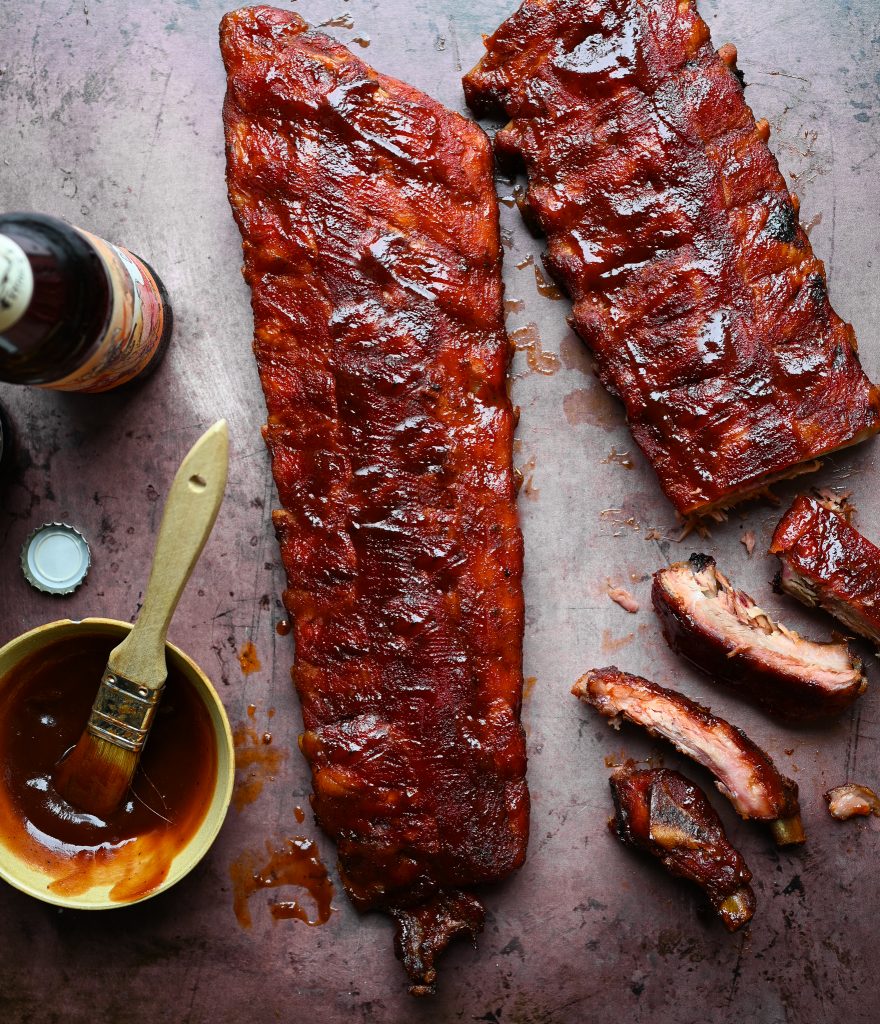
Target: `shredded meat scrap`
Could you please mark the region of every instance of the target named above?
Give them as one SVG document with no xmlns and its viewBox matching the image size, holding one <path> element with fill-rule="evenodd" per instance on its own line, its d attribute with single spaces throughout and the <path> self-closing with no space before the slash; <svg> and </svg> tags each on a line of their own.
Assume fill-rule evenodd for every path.
<svg viewBox="0 0 880 1024">
<path fill-rule="evenodd" d="M 774 620 L 745 593 L 734 589 L 709 555 L 693 554 L 687 562 L 676 563 L 655 573 L 652 591 L 654 607 L 670 647 L 712 677 L 737 689 L 775 715 L 803 719 L 839 713 L 847 707 L 865 690 L 867 684 L 861 662 L 842 641 L 823 643 L 808 640 Z"/>
<path fill-rule="evenodd" d="M 295 678 L 305 722 L 300 746 L 312 769 L 316 818 L 337 843 L 342 882 L 359 910 L 384 909 L 398 922 L 397 945 L 416 995 L 434 989 L 435 958 L 455 933 L 477 933 L 485 912 L 472 887 L 506 877 L 525 860 L 529 814 L 524 737 L 520 722 L 523 615 L 521 536 L 517 521 L 512 459 L 514 416 L 505 388 L 509 349 L 504 329 L 498 215 L 490 144 L 480 128 L 407 85 L 383 76 L 291 12 L 257 6 L 224 16 L 220 42 L 229 79 L 224 111 L 230 200 L 241 233 L 255 321 L 254 348 L 269 414 L 265 434 L 282 507 L 272 515 L 289 584 L 283 600 L 295 624 Z"/>
<path fill-rule="evenodd" d="M 845 513 L 830 502 L 803 495 L 797 498 L 778 524 L 769 550 L 781 560 L 781 570 L 777 577 L 777 587 L 811 607 L 820 606 L 852 630 L 880 644 L 880 550 L 849 523 Z"/>
<path fill-rule="evenodd" d="M 622 587 L 616 586 L 611 586 L 609 582 L 607 591 L 608 597 L 626 611 L 632 614 L 636 614 L 639 610 L 640 606 L 638 601 L 629 591 Z"/>
<path fill-rule="evenodd" d="M 847 783 L 830 790 L 824 794 L 831 815 L 838 820 L 846 820 L 854 816 L 867 816 L 871 815 L 880 816 L 880 799 L 875 792 L 868 787 L 853 783 Z"/>
<path fill-rule="evenodd" d="M 623 401 L 632 433 L 658 474 L 662 488 L 680 513 L 702 515 L 742 500 L 780 478 L 815 468 L 809 460 L 860 440 L 880 428 L 880 396 L 860 368 L 853 329 L 836 315 L 828 300 L 824 267 L 799 224 L 797 206 L 767 145 L 769 126 L 756 120 L 745 102 L 732 45 L 714 51 L 707 26 L 690 0 L 527 0 L 485 43 L 488 52 L 464 80 L 466 99 L 476 114 L 499 113 L 511 119 L 496 137 L 496 153 L 525 163 L 530 183 L 521 209 L 549 238 L 543 263 L 574 300 L 573 325 L 594 352 L 602 383 Z"/>
<path fill-rule="evenodd" d="M 701 789 L 676 771 L 660 768 L 640 770 L 627 765 L 613 774 L 609 780 L 615 807 L 615 817 L 609 821 L 609 826 L 622 842 L 643 850 L 658 858 L 671 874 L 688 879 L 703 888 L 728 931 L 735 931 L 751 920 L 755 909 L 755 895 L 749 884 L 752 876 L 743 858 L 729 842 L 720 819 Z"/>
<path fill-rule="evenodd" d="M 741 817 L 769 821 L 778 846 L 804 842 L 796 783 L 780 774 L 770 758 L 740 730 L 683 695 L 612 667 L 590 670 L 575 683 L 571 693 L 616 724 L 622 717 L 671 742 L 681 752 L 704 766 L 715 775 L 717 788 L 730 800 Z"/>
</svg>

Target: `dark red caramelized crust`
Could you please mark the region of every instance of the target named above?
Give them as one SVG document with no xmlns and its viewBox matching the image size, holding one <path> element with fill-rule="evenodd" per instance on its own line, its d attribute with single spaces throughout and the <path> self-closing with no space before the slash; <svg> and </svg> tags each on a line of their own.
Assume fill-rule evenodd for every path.
<svg viewBox="0 0 880 1024">
<path fill-rule="evenodd" d="M 611 666 L 589 671 L 575 683 L 571 693 L 616 724 L 623 718 L 672 743 L 680 751 L 715 774 L 717 787 L 730 801 L 741 817 L 769 821 L 778 846 L 804 842 L 796 783 L 779 773 L 769 756 L 740 730 L 682 694 Z"/>
<path fill-rule="evenodd" d="M 710 556 L 694 553 L 687 562 L 678 562 L 653 574 L 652 601 L 669 646 L 711 677 L 732 686 L 770 712 L 787 718 L 808 719 L 840 713 L 864 691 L 867 684 L 860 660 L 853 655 L 845 642 L 813 642 L 773 620 L 748 594 L 735 590 Z"/>
<path fill-rule="evenodd" d="M 476 113 L 501 113 L 511 120 L 496 136 L 497 155 L 524 161 L 529 180 L 524 212 L 549 238 L 544 264 L 574 300 L 574 326 L 596 355 L 598 374 L 607 388 L 622 399 L 633 435 L 655 468 L 664 491 L 681 514 L 703 514 L 733 504 L 779 478 L 813 467 L 802 464 L 859 440 L 880 428 L 880 396 L 860 368 L 853 330 L 830 308 L 824 271 L 798 221 L 797 206 L 768 147 L 767 121 L 755 122 L 736 71 L 734 47 L 714 51 L 708 29 L 690 0 L 528 0 L 486 42 L 487 54 L 463 80 L 468 103 Z"/>
<path fill-rule="evenodd" d="M 720 819 L 701 789 L 676 771 L 661 768 L 641 770 L 627 765 L 614 773 L 609 780 L 615 807 L 615 816 L 608 825 L 621 841 L 651 854 L 660 860 L 670 873 L 696 883 L 703 889 L 728 930 L 734 932 L 751 920 L 756 904 L 754 893 L 749 884 L 752 875 L 743 858 L 729 842 Z"/>
<path fill-rule="evenodd" d="M 825 502 L 803 495 L 796 499 L 775 530 L 770 549 L 781 561 L 781 570 L 777 578 L 778 586 L 810 607 L 820 606 L 853 630 L 880 644 L 880 550 L 853 527 L 842 514 Z"/>
<path fill-rule="evenodd" d="M 435 956 L 456 932 L 479 930 L 484 911 L 469 887 L 504 878 L 525 860 L 529 815 L 524 737 L 520 722 L 523 617 L 522 558 L 512 467 L 513 412 L 505 390 L 509 349 L 503 323 L 500 244 L 491 147 L 480 128 L 405 84 L 381 75 L 293 13 L 257 6 L 225 15 L 220 40 L 229 82 L 224 110 L 230 199 L 241 234 L 255 320 L 254 348 L 268 408 L 265 434 L 282 508 L 273 516 L 289 583 L 283 600 L 295 623 L 295 678 L 306 728 L 300 745 L 312 768 L 316 818 L 338 844 L 340 875 L 358 909 L 382 908 L 397 918 L 399 948 L 417 994 L 433 990 Z"/>
</svg>

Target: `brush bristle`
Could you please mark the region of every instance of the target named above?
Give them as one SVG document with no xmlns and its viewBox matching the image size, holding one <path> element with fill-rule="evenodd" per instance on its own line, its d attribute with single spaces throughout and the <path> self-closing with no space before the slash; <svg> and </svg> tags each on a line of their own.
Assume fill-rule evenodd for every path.
<svg viewBox="0 0 880 1024">
<path fill-rule="evenodd" d="M 123 800 L 129 788 L 139 760 L 139 754 L 97 737 L 86 731 L 70 754 L 61 762 L 55 774 L 55 787 L 63 798 L 80 810 L 105 818 L 114 812 Z"/>
</svg>

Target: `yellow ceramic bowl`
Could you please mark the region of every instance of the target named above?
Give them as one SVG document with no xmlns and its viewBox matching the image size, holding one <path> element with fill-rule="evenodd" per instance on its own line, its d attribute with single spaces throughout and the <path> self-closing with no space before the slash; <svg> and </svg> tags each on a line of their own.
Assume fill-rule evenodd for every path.
<svg viewBox="0 0 880 1024">
<path fill-rule="evenodd" d="M 175 856 L 163 881 L 149 893 L 128 901 L 110 900 L 110 884 L 96 885 L 75 896 L 60 895 L 47 888 L 53 880 L 0 841 L 0 876 L 19 890 L 46 902 L 69 908 L 84 909 L 107 909 L 130 905 L 165 891 L 186 875 L 205 855 L 220 830 L 231 800 L 234 776 L 234 747 L 230 728 L 223 704 L 208 678 L 197 665 L 175 646 L 168 642 L 166 649 L 167 659 L 191 684 L 207 710 L 216 744 L 217 758 L 217 773 L 209 806 L 197 830 Z M 61 620 L 37 628 L 19 636 L 0 648 L 0 681 L 8 678 L 9 674 L 24 658 L 58 641 L 85 633 L 121 639 L 132 628 L 129 623 L 103 618 L 89 618 L 81 621 Z M 0 702 L 5 697 L 0 689 Z"/>
</svg>

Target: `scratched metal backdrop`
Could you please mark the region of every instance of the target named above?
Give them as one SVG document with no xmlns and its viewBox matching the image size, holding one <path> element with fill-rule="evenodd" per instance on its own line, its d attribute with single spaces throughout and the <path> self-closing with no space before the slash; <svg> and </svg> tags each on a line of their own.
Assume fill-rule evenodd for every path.
<svg viewBox="0 0 880 1024">
<path fill-rule="evenodd" d="M 792 625 L 828 635 L 830 623 L 768 593 L 774 564 L 764 553 L 779 512 L 753 505 L 703 541 L 676 543 L 674 518 L 565 321 L 568 303 L 540 296 L 529 257 L 541 251 L 509 206 L 502 207 L 508 296 L 525 304 L 509 317 L 522 345 L 539 334 L 548 374 L 530 372 L 526 351 L 516 357 L 512 394 L 522 409 L 517 457 L 527 480 L 520 504 L 527 547 L 526 675 L 535 679 L 525 704 L 533 809 L 530 857 L 519 877 L 487 894 L 488 920 L 476 951 L 462 943 L 444 958 L 439 996 L 421 1004 L 408 998 L 385 918 L 359 919 L 337 887 L 334 914 L 323 928 L 270 919 L 264 894 L 251 898 L 252 930 L 241 930 L 233 913 L 229 865 L 244 852 L 292 834 L 316 838 L 328 866 L 334 851 L 309 817 L 297 826 L 292 810 L 307 803 L 307 774 L 295 746 L 299 714 L 289 681 L 292 641 L 275 633 L 282 580 L 268 514 L 276 499 L 259 430 L 265 412 L 249 347 L 251 323 L 237 236 L 226 202 L 220 112 L 224 81 L 216 40 L 221 1 L 4 0 L 0 13 L 0 209 L 35 208 L 57 214 L 129 246 L 153 262 L 170 288 L 176 315 L 175 343 L 157 377 L 137 392 L 96 398 L 68 397 L 0 386 L 21 435 L 21 469 L 0 500 L 0 641 L 54 617 L 108 614 L 128 619 L 138 604 L 164 493 L 180 457 L 203 427 L 221 414 L 229 418 L 234 449 L 227 504 L 172 626 L 172 637 L 213 675 L 235 725 L 255 703 L 255 726 L 263 730 L 272 706 L 274 743 L 291 754 L 254 803 L 234 810 L 204 864 L 170 893 L 138 908 L 99 914 L 61 912 L 0 886 L 0 1020 L 14 1024 L 63 1022 L 430 1021 L 553 1024 L 572 1021 L 865 1022 L 878 1019 L 878 821 L 838 824 L 829 819 L 820 794 L 846 779 L 880 785 L 876 749 L 880 673 L 866 648 L 872 688 L 843 719 L 827 728 L 787 730 L 709 685 L 667 653 L 648 605 L 648 574 L 665 561 L 704 546 L 743 585 Z M 707 0 L 701 5 L 717 43 L 736 42 L 752 106 L 774 126 L 772 146 L 799 194 L 816 249 L 828 264 L 833 304 L 857 328 L 867 371 L 880 378 L 880 268 L 877 264 L 880 73 L 877 0 Z M 608 835 L 607 754 L 643 756 L 661 749 L 627 728 L 615 735 L 567 694 L 584 668 L 609 661 L 683 688 L 744 726 L 800 784 L 809 843 L 799 851 L 777 853 L 762 830 L 735 820 L 724 800 L 713 800 L 754 872 L 759 907 L 749 933 L 730 937 L 705 912 L 699 895 L 616 844 Z M 313 22 L 346 22 L 329 30 L 384 71 L 403 78 L 462 110 L 458 78 L 481 53 L 480 38 L 513 9 L 515 0 L 302 0 L 287 4 Z M 68 601 L 32 593 L 17 571 L 18 547 L 35 524 L 56 518 L 78 523 L 92 543 L 94 563 L 87 585 Z M 854 491 L 863 531 L 880 539 L 874 444 L 829 461 L 820 480 Z M 629 586 L 643 606 L 631 616 L 605 597 L 606 579 Z M 264 668 L 245 678 L 237 654 L 251 640 Z M 739 540 L 751 528 L 759 542 L 751 560 Z"/>
</svg>

